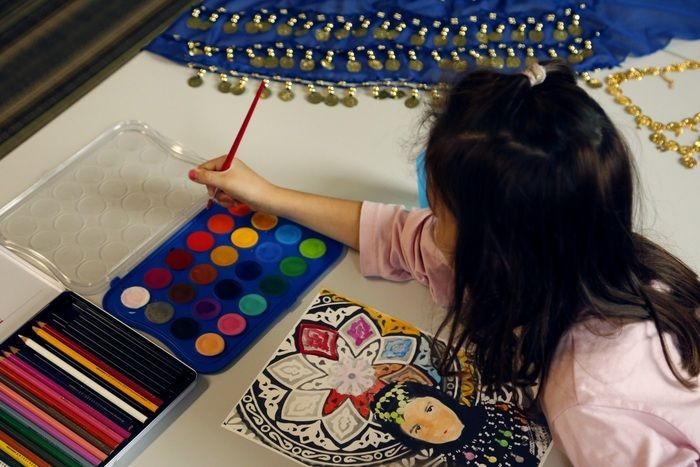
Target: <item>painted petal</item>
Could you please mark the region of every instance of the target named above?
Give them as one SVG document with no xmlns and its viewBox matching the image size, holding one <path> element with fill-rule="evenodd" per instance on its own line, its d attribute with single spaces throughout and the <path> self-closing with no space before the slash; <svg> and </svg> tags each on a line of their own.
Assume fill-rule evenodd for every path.
<svg viewBox="0 0 700 467">
<path fill-rule="evenodd" d="M 364 429 L 368 422 L 365 418 L 361 416 L 351 401 L 347 400 L 331 414 L 323 418 L 322 422 L 329 434 L 337 441 L 341 444 L 343 444 L 351 440 Z"/>
<path fill-rule="evenodd" d="M 417 345 L 414 337 L 408 336 L 389 336 L 381 339 L 381 346 L 379 350 L 379 354 L 374 362 L 375 364 L 386 363 L 410 363 L 416 352 Z"/>
<path fill-rule="evenodd" d="M 316 367 L 307 361 L 307 360 L 302 354 L 295 354 L 277 361 L 270 365 L 267 369 L 272 376 L 282 384 L 289 388 L 296 389 L 306 382 L 326 375 Z"/>
<path fill-rule="evenodd" d="M 321 418 L 323 411 L 323 407 L 328 395 L 329 391 L 310 391 L 293 390 L 289 394 L 282 407 L 281 416 L 282 420 L 295 421 L 312 421 Z"/>
<path fill-rule="evenodd" d="M 431 350 L 429 341 L 424 338 L 420 338 L 420 344 L 418 354 L 414 360 L 414 364 L 422 369 L 428 373 L 433 380 L 437 383 L 441 382 L 441 377 L 438 372 L 433 365 L 431 359 Z"/>
<path fill-rule="evenodd" d="M 342 394 L 333 389 L 329 393 L 323 408 L 323 415 L 327 415 L 335 411 L 341 404 L 351 396 L 348 394 Z"/>
<path fill-rule="evenodd" d="M 346 340 L 356 355 L 369 343 L 374 341 L 380 337 L 379 331 L 371 319 L 366 314 L 359 314 L 343 325 L 339 331 L 340 335 Z"/>
<path fill-rule="evenodd" d="M 336 342 L 338 334 L 336 330 L 327 326 L 309 322 L 302 322 L 297 329 L 297 347 L 302 354 L 316 355 L 334 360 L 338 358 L 336 346 Z"/>
</svg>

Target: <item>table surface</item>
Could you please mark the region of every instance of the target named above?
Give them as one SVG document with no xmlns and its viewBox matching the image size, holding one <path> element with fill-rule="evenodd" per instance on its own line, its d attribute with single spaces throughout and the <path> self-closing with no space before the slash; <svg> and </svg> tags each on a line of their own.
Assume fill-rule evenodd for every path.
<svg viewBox="0 0 700 467">
<path fill-rule="evenodd" d="M 300 94 L 287 104 L 274 97 L 260 103 L 237 155 L 275 183 L 301 190 L 348 198 L 416 205 L 416 188 L 413 158 L 421 147 L 421 111 L 406 109 L 402 101 L 390 102 L 361 98 L 359 107 L 351 109 L 308 104 Z M 253 95 L 250 91 L 240 97 L 219 94 L 211 77 L 197 90 L 184 84 L 191 71 L 144 51 L 1 161 L 0 172 L 4 175 L 0 190 L 0 205 L 4 205 L 115 122 L 138 119 L 207 158 L 227 151 Z M 199 465 L 205 460 L 210 465 L 282 466 L 297 464 L 219 427 L 221 422 L 322 286 L 406 320 L 428 331 L 435 330 L 442 316 L 423 287 L 415 283 L 394 283 L 360 276 L 357 253 L 349 252 L 312 290 L 233 365 L 219 374 L 202 376 L 193 392 L 119 462 L 139 466 L 162 465 Z M 625 135 L 636 158 L 642 188 L 638 216 L 638 229 L 674 252 L 696 270 L 700 270 L 700 248 L 696 239 L 700 228 L 700 167 L 687 171 L 677 161 L 677 154 L 659 153 L 649 141 L 646 131 L 637 130 L 631 117 L 602 90 L 590 90 Z M 697 71 L 675 75 L 675 91 L 668 91 L 663 80 L 652 78 L 625 84 L 625 92 L 655 120 L 670 121 L 694 115 L 698 110 Z M 673 41 L 665 50 L 645 57 L 629 59 L 623 66 L 660 66 L 688 59 L 700 59 L 700 42 Z M 570 465 L 555 448 L 544 465 L 552 467 Z"/>
</svg>

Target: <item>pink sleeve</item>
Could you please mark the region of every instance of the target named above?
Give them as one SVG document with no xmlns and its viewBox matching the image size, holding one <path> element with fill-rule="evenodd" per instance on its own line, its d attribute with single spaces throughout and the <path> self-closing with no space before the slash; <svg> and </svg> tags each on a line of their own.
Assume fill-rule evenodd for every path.
<svg viewBox="0 0 700 467">
<path fill-rule="evenodd" d="M 374 203 L 365 201 L 362 206 L 360 225 L 360 265 L 362 273 L 367 276 L 378 276 L 389 280 L 402 281 L 414 279 L 428 286 L 435 301 L 442 306 L 446 306 L 451 298 L 452 271 L 436 244 L 433 233 L 435 218 L 429 209 L 408 211 L 399 206 Z"/>
<path fill-rule="evenodd" d="M 677 429 L 664 419 L 647 412 L 613 407 L 578 405 L 568 409 L 555 419 L 551 426 L 555 441 L 575 466 L 607 465 L 644 467 L 669 466 L 680 467 L 691 466 L 696 467 L 699 459 L 697 451 L 690 446 L 689 440 Z"/>
</svg>

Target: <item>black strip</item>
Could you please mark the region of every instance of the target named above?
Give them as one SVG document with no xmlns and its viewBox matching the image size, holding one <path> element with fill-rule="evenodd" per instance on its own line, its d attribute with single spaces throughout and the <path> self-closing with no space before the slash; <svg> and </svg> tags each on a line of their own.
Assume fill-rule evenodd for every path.
<svg viewBox="0 0 700 467">
<path fill-rule="evenodd" d="M 134 26 L 113 41 L 106 49 L 97 54 L 85 65 L 73 70 L 57 85 L 13 115 L 7 122 L 0 122 L 0 159 L 5 155 L 95 86 L 135 54 L 168 26 L 190 2 L 186 0 L 167 1 L 150 16 L 135 19 Z M 0 75 L 0 102 L 10 102 L 14 98 L 34 88 L 38 82 L 48 76 L 70 57 L 83 54 L 86 46 L 92 43 L 110 29 L 110 25 L 133 21 L 134 10 L 151 0 L 124 0 L 117 2 L 106 2 L 99 0 L 90 0 L 54 28 L 46 28 L 46 34 L 39 34 L 28 49 L 12 57 Z M 62 0 L 13 0 L 0 2 L 0 18 L 10 18 L 4 21 L 0 19 L 0 47 L 11 48 L 23 36 L 43 27 L 48 15 L 57 13 L 56 5 L 70 6 L 70 2 Z"/>
</svg>

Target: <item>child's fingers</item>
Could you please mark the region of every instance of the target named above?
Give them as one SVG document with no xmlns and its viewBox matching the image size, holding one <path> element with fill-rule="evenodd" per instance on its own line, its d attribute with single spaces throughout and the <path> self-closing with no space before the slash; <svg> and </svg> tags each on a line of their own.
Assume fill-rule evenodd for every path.
<svg viewBox="0 0 700 467">
<path fill-rule="evenodd" d="M 229 195 L 223 192 L 219 192 L 216 196 L 215 201 L 220 205 L 224 207 L 229 207 L 233 206 L 237 204 L 235 200 Z"/>
<path fill-rule="evenodd" d="M 197 168 L 195 169 L 191 169 L 188 174 L 188 177 L 193 181 L 200 184 L 207 185 L 208 189 L 215 188 L 221 189 L 221 185 L 223 184 L 225 175 L 221 172 L 217 171 L 208 170 L 201 168 Z M 214 193 L 212 192 L 214 191 L 210 192 L 210 196 Z"/>
<path fill-rule="evenodd" d="M 223 165 L 225 160 L 226 156 L 221 156 L 210 160 L 200 165 L 198 168 L 213 171 L 219 171 Z"/>
</svg>

